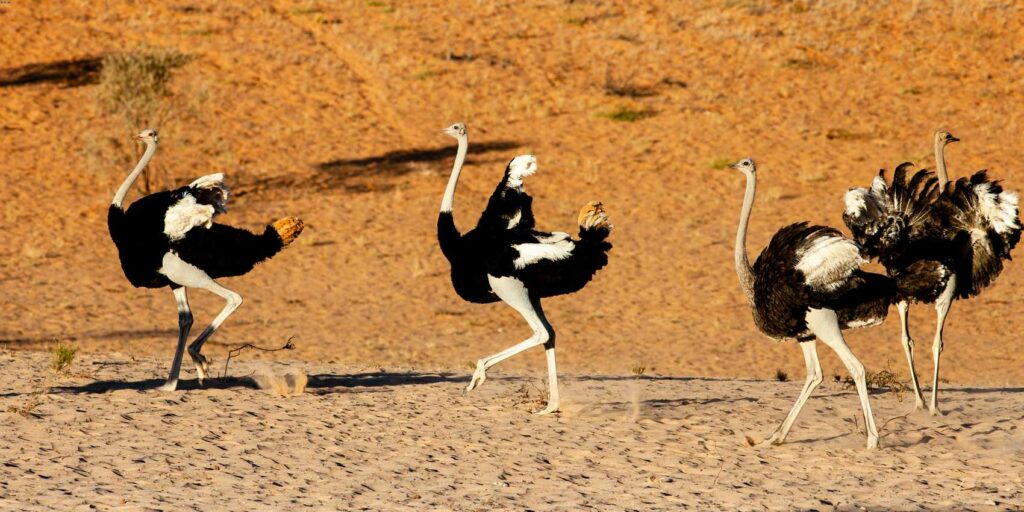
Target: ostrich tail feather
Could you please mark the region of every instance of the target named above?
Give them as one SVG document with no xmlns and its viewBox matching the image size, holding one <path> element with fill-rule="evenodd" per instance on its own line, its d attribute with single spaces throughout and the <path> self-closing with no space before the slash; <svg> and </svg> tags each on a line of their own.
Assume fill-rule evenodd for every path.
<svg viewBox="0 0 1024 512">
<path fill-rule="evenodd" d="M 302 220 L 296 217 L 286 217 L 273 222 L 271 226 L 281 239 L 283 246 L 288 246 L 300 235 L 304 228 L 304 224 Z"/>
<path fill-rule="evenodd" d="M 601 201 L 591 201 L 581 209 L 578 218 L 581 238 L 592 235 L 597 235 L 602 239 L 608 236 L 613 227 L 605 210 Z"/>
</svg>

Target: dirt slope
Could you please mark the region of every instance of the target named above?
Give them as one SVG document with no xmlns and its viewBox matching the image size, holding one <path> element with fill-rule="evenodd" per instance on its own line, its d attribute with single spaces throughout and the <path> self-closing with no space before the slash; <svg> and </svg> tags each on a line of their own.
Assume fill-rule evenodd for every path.
<svg viewBox="0 0 1024 512">
<path fill-rule="evenodd" d="M 612 263 L 586 291 L 545 305 L 559 335 L 560 365 L 567 373 L 624 372 L 637 365 L 660 374 L 770 378 L 778 367 L 798 376 L 803 368 L 796 347 L 771 343 L 755 332 L 731 267 L 732 242 L 743 180 L 720 162 L 749 155 L 760 161 L 762 186 L 751 229 L 750 251 L 758 252 L 777 227 L 799 219 L 841 226 L 842 192 L 907 159 L 930 166 L 931 131 L 942 125 L 964 140 L 949 150 L 950 170 L 956 177 L 986 166 L 1012 189 L 1023 186 L 1015 160 L 1020 150 L 1024 16 L 1012 2 L 915 3 L 907 8 L 849 2 L 602 2 L 254 2 L 230 7 L 187 2 L 41 4 L 16 0 L 0 6 L 0 48 L 0 69 L 148 47 L 171 48 L 197 57 L 180 71 L 173 84 L 188 100 L 164 125 L 156 164 L 183 182 L 203 173 L 224 171 L 235 188 L 231 211 L 222 221 L 255 229 L 284 214 L 301 215 L 310 227 L 295 246 L 248 276 L 225 282 L 248 300 L 209 345 L 209 354 L 222 361 L 228 346 L 248 341 L 270 346 L 297 335 L 298 349 L 284 357 L 369 365 L 457 368 L 527 337 L 527 328 L 507 307 L 465 305 L 452 293 L 434 237 L 435 214 L 455 149 L 438 131 L 454 120 L 465 120 L 471 128 L 471 158 L 457 197 L 456 222 L 470 227 L 509 157 L 536 152 L 541 171 L 527 183 L 542 227 L 571 230 L 578 208 L 591 199 L 603 199 L 616 225 Z M 123 156 L 131 132 L 96 106 L 96 85 L 37 84 L 0 88 L 0 183 L 5 197 L 0 212 L 0 339 L 12 348 L 40 348 L 55 338 L 70 340 L 86 351 L 169 356 L 177 323 L 171 293 L 132 289 L 123 278 L 105 228 L 105 206 L 131 164 Z M 955 383 L 995 385 L 1023 381 L 1016 296 L 1024 270 L 1014 261 L 995 286 L 976 300 L 955 305 L 947 327 L 944 375 Z M 904 369 L 896 321 L 850 337 L 868 368 Z M 931 308 L 912 311 L 922 370 L 930 373 Z M 192 294 L 198 324 L 213 317 L 219 300 L 197 291 Z M 512 368 L 541 370 L 539 351 L 507 362 Z M 634 123 L 609 119 L 616 108 L 642 113 Z M 840 371 L 830 354 L 825 371 Z"/>
</svg>

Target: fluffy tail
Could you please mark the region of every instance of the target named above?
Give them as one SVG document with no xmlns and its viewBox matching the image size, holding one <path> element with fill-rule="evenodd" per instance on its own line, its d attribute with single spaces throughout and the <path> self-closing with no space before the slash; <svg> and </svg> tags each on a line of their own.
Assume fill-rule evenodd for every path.
<svg viewBox="0 0 1024 512">
<path fill-rule="evenodd" d="M 578 219 L 580 240 L 577 244 L 573 259 L 574 266 L 588 279 L 596 272 L 608 264 L 608 253 L 613 245 L 606 240 L 613 228 L 601 202 L 597 201 L 591 201 L 581 209 Z"/>
<path fill-rule="evenodd" d="M 547 297 L 577 292 L 593 279 L 593 275 L 608 264 L 608 253 L 613 245 L 606 240 L 612 228 L 608 221 L 608 217 L 601 203 L 594 201 L 584 206 L 579 215 L 579 241 L 572 240 L 571 255 L 567 258 L 545 261 L 530 265 L 521 271 L 520 275 L 525 281 L 531 292 L 541 297 Z"/>
<path fill-rule="evenodd" d="M 948 184 L 941 197 L 942 217 L 946 224 L 946 236 L 962 249 L 957 270 L 957 297 L 967 297 L 975 295 L 992 282 L 1001 272 L 1004 260 L 1010 260 L 1010 252 L 1020 240 L 1022 226 L 1019 215 L 1018 197 L 1015 193 L 1004 190 L 998 181 L 989 179 L 985 170 L 979 171 L 969 178 L 962 178 Z"/>
<path fill-rule="evenodd" d="M 282 248 L 287 246 L 293 242 L 300 235 L 304 228 L 304 224 L 301 219 L 294 217 L 286 217 L 273 222 L 268 228 L 268 230 L 272 229 L 280 240 Z"/>
</svg>

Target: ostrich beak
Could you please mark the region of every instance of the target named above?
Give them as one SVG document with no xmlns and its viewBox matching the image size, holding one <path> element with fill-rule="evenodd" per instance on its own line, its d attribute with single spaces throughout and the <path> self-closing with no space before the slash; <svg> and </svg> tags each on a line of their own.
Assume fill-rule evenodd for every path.
<svg viewBox="0 0 1024 512">
<path fill-rule="evenodd" d="M 947 142 L 950 143 L 956 142 L 960 141 L 960 139 L 952 135 L 948 135 L 947 138 Z"/>
</svg>

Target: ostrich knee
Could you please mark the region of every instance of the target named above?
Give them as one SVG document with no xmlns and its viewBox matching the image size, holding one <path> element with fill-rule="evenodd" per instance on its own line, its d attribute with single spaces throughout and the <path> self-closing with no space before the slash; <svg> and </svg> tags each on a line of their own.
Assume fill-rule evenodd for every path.
<svg viewBox="0 0 1024 512">
<path fill-rule="evenodd" d="M 179 328 L 182 332 L 186 332 L 190 330 L 193 324 L 193 316 L 190 311 L 183 311 L 179 313 Z"/>
</svg>

